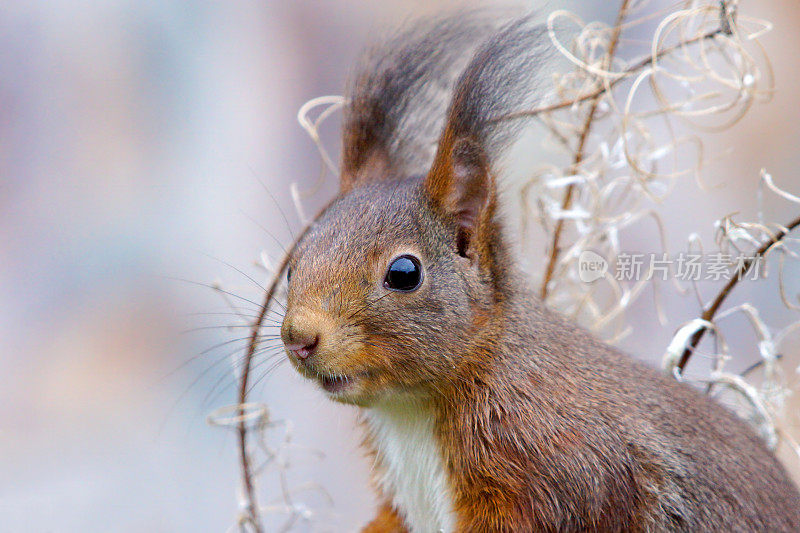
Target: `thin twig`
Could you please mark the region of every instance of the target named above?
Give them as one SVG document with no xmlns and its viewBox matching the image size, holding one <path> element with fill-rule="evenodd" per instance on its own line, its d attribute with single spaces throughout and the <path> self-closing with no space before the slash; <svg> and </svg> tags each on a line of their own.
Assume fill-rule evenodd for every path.
<svg viewBox="0 0 800 533">
<path fill-rule="evenodd" d="M 602 82 L 597 93 L 591 100 L 591 105 L 584 124 L 578 142 L 572 167 L 572 173 L 576 172 L 584 157 L 586 144 L 601 96 L 607 88 Z M 548 286 L 552 278 L 557 260 L 560 252 L 560 239 L 564 225 L 564 218 L 559 218 L 555 227 L 550 251 L 550 255 L 539 294 L 543 300 L 547 298 Z M 610 67 L 619 42 L 623 22 L 627 12 L 629 0 L 623 0 L 619 10 L 605 59 L 606 68 Z M 571 206 L 575 185 L 570 183 L 566 190 L 561 209 L 562 212 L 567 211 Z"/>
<path fill-rule="evenodd" d="M 277 269 L 271 282 L 266 289 L 263 301 L 258 314 L 252 325 L 239 384 L 238 394 L 239 412 L 240 419 L 237 427 L 240 465 L 245 501 L 246 517 L 257 533 L 263 533 L 263 528 L 259 514 L 257 501 L 254 488 L 253 475 L 247 448 L 247 437 L 248 429 L 243 407 L 247 401 L 248 385 L 253 358 L 259 343 L 259 334 L 285 270 L 299 241 L 309 228 L 306 227 L 288 249 Z"/>
<path fill-rule="evenodd" d="M 516 112 L 492 119 L 492 122 L 496 122 L 536 116 L 566 108 L 592 99 L 592 105 L 580 137 L 575 159 L 571 168 L 576 169 L 585 156 L 585 144 L 601 96 L 632 75 L 637 73 L 659 59 L 681 48 L 716 37 L 718 35 L 727 33 L 724 27 L 720 28 L 675 44 L 663 49 L 656 55 L 651 54 L 643 58 L 627 69 L 619 76 L 589 93 L 558 103 L 538 107 L 534 109 Z M 564 220 L 559 218 L 555 228 L 548 262 L 540 290 L 540 295 L 543 300 L 547 297 L 549 286 L 553 276 L 560 251 L 559 243 L 563 232 Z M 567 188 L 562 205 L 562 211 L 570 207 L 573 199 L 575 184 L 570 184 Z M 609 49 L 609 62 L 619 41 L 619 31 L 622 27 L 618 24 L 615 28 L 615 39 Z M 622 15 L 626 2 L 620 10 Z"/>
<path fill-rule="evenodd" d="M 800 217 L 798 217 L 778 232 L 758 249 L 755 254 L 744 261 L 742 263 L 735 273 L 712 302 L 705 309 L 701 316 L 702 320 L 711 323 L 718 310 L 732 290 L 737 284 L 750 270 L 757 259 L 765 255 L 772 247 L 778 243 L 790 232 L 800 225 Z M 707 327 L 703 327 L 695 332 L 692 336 L 682 354 L 676 367 L 681 373 L 694 352 L 708 329 Z"/>
<path fill-rule="evenodd" d="M 608 85 L 603 85 L 588 93 L 558 103 L 546 105 L 527 110 L 507 114 L 490 119 L 492 123 L 538 116 L 545 113 L 561 110 L 600 96 L 620 83 L 650 65 L 655 61 L 679 49 L 725 34 L 724 29 L 720 28 L 675 44 L 665 48 L 655 55 L 649 54 L 625 70 L 618 76 L 608 82 Z"/>
<path fill-rule="evenodd" d="M 713 38 L 727 32 L 722 28 L 720 28 L 667 47 L 656 55 L 649 55 L 628 69 L 620 76 L 614 79 L 590 93 L 561 103 L 544 106 L 531 110 L 518 112 L 500 117 L 494 120 L 510 120 L 518 118 L 529 117 L 565 108 L 592 99 L 592 106 L 579 141 L 579 147 L 572 167 L 574 171 L 583 159 L 586 138 L 601 95 L 613 88 L 619 83 L 633 74 L 638 72 L 664 56 L 680 48 Z M 564 224 L 564 218 L 557 221 L 550 250 L 550 256 L 540 290 L 540 295 L 543 300 L 547 297 L 550 282 L 554 273 L 560 250 L 559 244 Z M 571 206 L 574 192 L 575 184 L 570 184 L 567 188 L 562 206 L 562 212 Z"/>
</svg>

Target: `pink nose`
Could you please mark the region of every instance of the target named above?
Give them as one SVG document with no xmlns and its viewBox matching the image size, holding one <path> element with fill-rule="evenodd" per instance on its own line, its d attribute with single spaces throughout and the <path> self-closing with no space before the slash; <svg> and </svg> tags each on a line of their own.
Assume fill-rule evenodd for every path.
<svg viewBox="0 0 800 533">
<path fill-rule="evenodd" d="M 300 360 L 304 360 L 313 355 L 319 341 L 319 336 L 315 336 L 311 339 L 295 339 L 300 342 L 285 343 L 286 349 L 290 351 Z"/>
</svg>

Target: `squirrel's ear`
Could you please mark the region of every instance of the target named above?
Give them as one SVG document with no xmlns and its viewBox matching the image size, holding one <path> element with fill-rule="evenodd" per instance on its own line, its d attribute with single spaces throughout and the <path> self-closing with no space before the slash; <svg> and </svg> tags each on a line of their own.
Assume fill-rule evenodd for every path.
<svg viewBox="0 0 800 533">
<path fill-rule="evenodd" d="M 434 161 L 425 183 L 425 189 L 435 208 L 455 222 L 458 230 L 457 245 L 458 252 L 477 261 L 479 266 L 490 273 L 489 279 L 499 283 L 506 263 L 507 252 L 503 242 L 500 224 L 496 219 L 497 192 L 490 168 L 498 161 L 504 150 L 512 144 L 525 121 L 507 119 L 517 111 L 529 109 L 537 100 L 536 81 L 547 77 L 539 75 L 543 44 L 549 42 L 546 28 L 533 23 L 534 15 L 527 15 L 508 23 L 480 46 L 456 82 Z"/>
<path fill-rule="evenodd" d="M 443 138 L 433 166 L 426 179 L 425 190 L 435 207 L 455 222 L 457 228 L 456 247 L 460 255 L 471 257 L 481 249 L 480 238 L 485 232 L 481 230 L 493 220 L 495 201 L 495 186 L 489 172 L 488 159 L 483 149 L 476 143 L 466 138 L 452 139 Z"/>
</svg>

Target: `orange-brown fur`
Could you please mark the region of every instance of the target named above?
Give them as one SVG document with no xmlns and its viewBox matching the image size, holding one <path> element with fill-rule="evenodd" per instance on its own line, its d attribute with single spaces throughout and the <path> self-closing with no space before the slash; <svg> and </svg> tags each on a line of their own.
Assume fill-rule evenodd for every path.
<svg viewBox="0 0 800 533">
<path fill-rule="evenodd" d="M 379 508 L 376 517 L 362 529 L 362 533 L 406 533 L 407 531 L 403 523 L 401 518 L 389 503 L 383 503 Z"/>
<path fill-rule="evenodd" d="M 707 397 L 594 339 L 590 334 L 543 307 L 516 269 L 513 255 L 503 235 L 493 164 L 504 142 L 492 114 L 515 109 L 524 102 L 522 73 L 536 64 L 536 56 L 517 58 L 529 54 L 540 31 L 524 19 L 511 23 L 480 48 L 455 84 L 435 64 L 420 70 L 382 57 L 372 83 L 369 71 L 357 78 L 345 124 L 345 149 L 341 192 L 300 242 L 292 259 L 287 312 L 282 331 L 286 343 L 315 342 L 311 358 L 290 357 L 300 373 L 331 388 L 335 400 L 368 408 L 397 397 L 412 397 L 432 415 L 434 436 L 446 473 L 457 531 L 800 531 L 800 494 L 779 463 L 746 424 Z M 400 129 L 394 104 L 412 105 L 403 90 L 436 73 L 450 80 L 453 94 L 435 156 L 414 161 L 393 151 L 410 132 Z M 418 290 L 402 293 L 389 291 L 381 284 L 391 258 L 407 253 L 419 258 L 425 275 Z M 378 513 L 365 532 L 405 531 L 404 510 L 395 508 L 391 494 L 382 494 Z M 380 445 L 367 435 L 377 469 L 383 469 Z M 419 38 L 432 50 L 436 32 Z M 424 163 L 430 169 L 423 177 L 411 170 Z M 485 33 L 492 25 L 471 24 Z"/>
</svg>

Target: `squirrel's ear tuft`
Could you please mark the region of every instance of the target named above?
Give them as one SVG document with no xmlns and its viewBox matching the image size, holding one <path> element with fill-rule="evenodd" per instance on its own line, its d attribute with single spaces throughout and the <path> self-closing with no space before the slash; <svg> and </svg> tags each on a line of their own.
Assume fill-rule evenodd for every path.
<svg viewBox="0 0 800 533">
<path fill-rule="evenodd" d="M 432 202 L 444 215 L 453 220 L 457 228 L 456 246 L 459 254 L 470 258 L 478 248 L 476 241 L 482 223 L 492 220 L 495 193 L 493 181 L 490 176 L 487 157 L 482 148 L 469 139 L 461 138 L 449 143 L 447 153 L 439 157 L 427 177 L 425 185 L 426 192 Z"/>
<path fill-rule="evenodd" d="M 389 166 L 388 158 L 381 151 L 375 151 L 367 152 L 366 146 L 357 167 L 353 168 L 343 168 L 340 175 L 340 191 L 346 193 L 361 184 L 380 181 L 387 178 L 393 170 Z"/>
<path fill-rule="evenodd" d="M 501 22 L 496 9 L 457 10 L 445 16 L 415 21 L 380 44 L 370 47 L 361 58 L 346 91 L 347 103 L 344 108 L 341 180 L 340 186 L 343 193 L 359 185 L 387 179 L 402 179 L 422 175 L 430 168 L 434 157 L 433 147 L 444 125 L 447 105 L 459 74 L 463 71 L 478 46 L 496 30 Z"/>
</svg>

